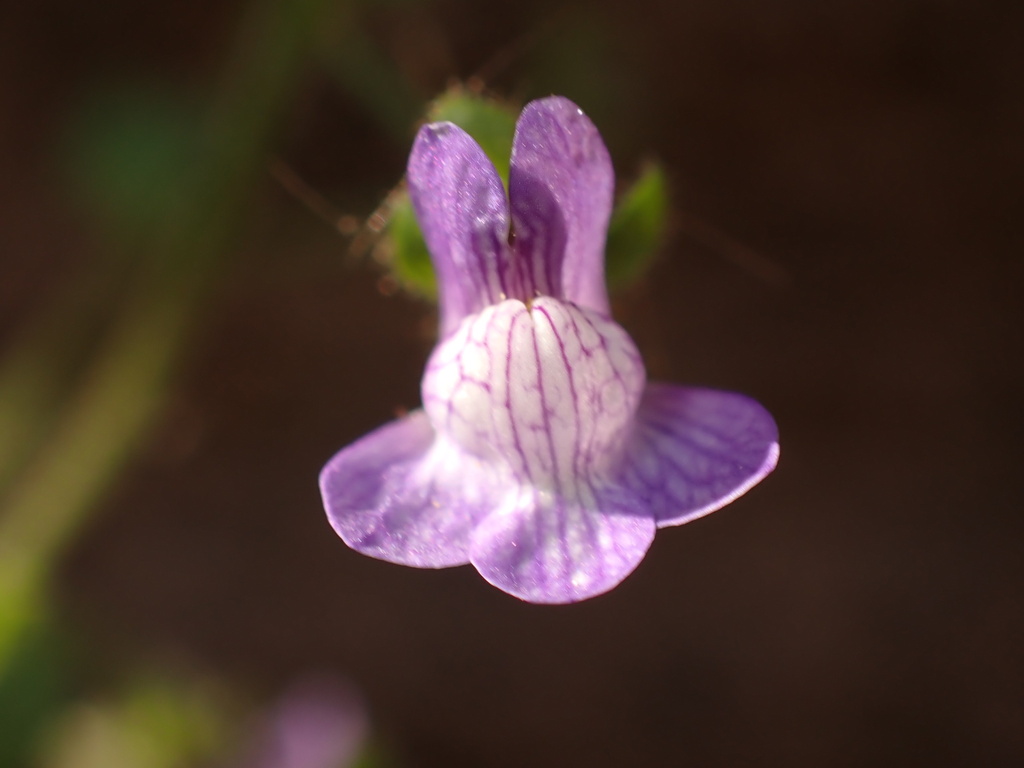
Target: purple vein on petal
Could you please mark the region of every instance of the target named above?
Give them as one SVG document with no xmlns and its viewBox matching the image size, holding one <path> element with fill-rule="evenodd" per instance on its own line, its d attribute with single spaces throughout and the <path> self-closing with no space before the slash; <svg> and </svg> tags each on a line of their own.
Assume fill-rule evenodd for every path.
<svg viewBox="0 0 1024 768">
<path fill-rule="evenodd" d="M 514 316 L 508 330 L 505 359 L 505 367 L 503 379 L 505 384 L 505 412 L 508 416 L 513 446 L 520 462 L 521 474 L 513 469 L 520 481 L 527 481 L 530 476 L 530 470 L 529 461 L 523 446 L 515 411 L 512 404 L 513 395 L 516 389 L 512 374 L 513 370 L 513 347 L 516 324 L 525 316 L 521 313 Z"/>
<path fill-rule="evenodd" d="M 349 546 L 369 556 L 418 567 L 443 567 L 467 563 L 469 538 L 477 521 L 500 504 L 506 484 L 493 467 L 463 454 L 447 441 L 437 439 L 424 412 L 418 410 L 367 435 L 334 456 L 325 467 L 320 478 L 321 492 L 330 523 Z"/>
<path fill-rule="evenodd" d="M 548 451 L 550 456 L 550 474 L 554 492 L 561 495 L 570 490 L 562 487 L 559 469 L 559 461 L 552 430 L 550 406 L 545 391 L 545 380 L 544 373 L 545 367 L 551 368 L 550 362 L 542 361 L 539 346 L 537 330 L 532 312 L 529 312 L 529 318 L 533 326 L 532 343 L 537 376 L 536 383 L 543 426 L 543 431 L 546 438 Z"/>
<path fill-rule="evenodd" d="M 552 335 L 557 339 L 558 349 L 562 367 L 566 374 L 568 386 L 568 395 L 571 399 L 573 408 L 571 417 L 572 429 L 571 441 L 573 446 L 572 467 L 572 479 L 577 483 L 582 475 L 581 458 L 582 426 L 579 400 L 577 394 L 572 364 L 571 366 L 566 348 L 566 340 L 562 338 L 551 314 L 546 306 L 540 305 L 534 308 L 534 312 L 545 318 L 551 330 Z M 573 330 L 575 333 L 575 326 L 573 322 Z"/>
<path fill-rule="evenodd" d="M 529 273 L 533 275 L 536 289 L 606 315 L 609 309 L 604 277 L 604 247 L 612 205 L 614 173 L 608 152 L 596 128 L 577 106 L 563 97 L 550 97 L 528 103 L 517 123 L 510 168 L 509 193 L 517 256 L 530 262 Z"/>
<path fill-rule="evenodd" d="M 570 499 L 526 488 L 506 506 L 485 518 L 474 531 L 470 560 L 490 583 L 522 599 L 539 603 L 569 603 L 595 596 L 615 587 L 639 564 L 653 539 L 655 527 L 652 517 L 636 513 L 641 504 L 632 494 L 622 488 L 606 488 L 587 499 Z"/>
<path fill-rule="evenodd" d="M 650 384 L 639 409 L 636 427 L 624 461 L 622 481 L 650 504 L 659 526 L 682 524 L 720 508 L 737 498 L 770 473 L 778 460 L 778 431 L 773 419 L 760 404 L 740 394 L 706 389 L 684 388 L 661 384 Z"/>
<path fill-rule="evenodd" d="M 420 128 L 409 158 L 407 173 L 409 194 L 437 273 L 442 315 L 442 337 L 454 330 L 463 318 L 507 297 L 522 294 L 508 242 L 510 219 L 505 189 L 493 165 L 480 147 L 465 131 L 451 123 L 433 123 Z"/>
</svg>

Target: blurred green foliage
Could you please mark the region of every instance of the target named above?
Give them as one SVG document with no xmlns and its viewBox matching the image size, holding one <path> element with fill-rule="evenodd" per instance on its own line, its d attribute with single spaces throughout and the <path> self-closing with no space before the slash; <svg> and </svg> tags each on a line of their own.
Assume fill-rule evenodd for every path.
<svg viewBox="0 0 1024 768">
<path fill-rule="evenodd" d="M 167 208 L 186 193 L 190 174 L 198 170 L 202 140 L 200 115 L 187 99 L 155 84 L 134 83 L 117 87 L 107 86 L 93 90 L 69 124 L 64 154 L 67 176 L 82 205 L 106 229 L 109 236 L 120 239 L 160 227 L 163 220 L 172 212 Z"/>
<path fill-rule="evenodd" d="M 19 768 L 30 765 L 47 723 L 52 721 L 70 700 L 72 669 L 65 645 L 50 624 L 37 624 L 29 628 L 24 628 L 9 658 L 8 664 L 0 669 L 0 722 L 3 726 L 0 735 L 0 766 Z"/>
<path fill-rule="evenodd" d="M 206 764 L 224 750 L 224 744 L 232 741 L 225 715 L 225 708 L 207 688 L 186 678 L 175 679 L 135 677 L 125 694 L 77 703 L 51 725 L 40 755 L 40 768 L 111 768 L 118 766 L 137 768 L 170 768 Z"/>
<path fill-rule="evenodd" d="M 83 526 L 100 498 L 137 450 L 164 404 L 167 388 L 209 288 L 230 247 L 257 180 L 264 176 L 269 143 L 317 34 L 341 6 L 328 0 L 299 0 L 286 6 L 270 0 L 255 0 L 244 13 L 221 80 L 201 111 L 159 84 L 97 91 L 74 121 L 64 155 L 78 200 L 96 223 L 106 250 L 82 275 L 74 275 L 23 328 L 0 365 L 0 426 L 8 427 L 0 437 L 0 751 L 0 767 L 32 763 L 31 752 L 39 734 L 52 725 L 70 677 L 50 643 L 52 609 L 49 582 L 58 559 Z M 202 729 L 216 718 L 185 696 L 140 681 L 122 703 L 96 706 L 88 699 L 68 717 L 71 748 L 46 757 L 59 768 L 179 765 Z"/>
</svg>

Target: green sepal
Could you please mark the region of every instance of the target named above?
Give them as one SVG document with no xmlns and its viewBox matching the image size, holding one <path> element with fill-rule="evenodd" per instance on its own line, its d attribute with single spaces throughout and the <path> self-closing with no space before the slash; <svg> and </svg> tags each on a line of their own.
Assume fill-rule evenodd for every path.
<svg viewBox="0 0 1024 768">
<path fill-rule="evenodd" d="M 507 188 L 511 150 L 518 110 L 510 105 L 472 92 L 460 87 L 452 87 L 428 107 L 427 118 L 429 122 L 447 121 L 456 124 L 472 136 L 477 142 L 494 165 L 503 182 Z"/>
<path fill-rule="evenodd" d="M 618 201 L 610 221 L 606 250 L 606 276 L 610 291 L 625 287 L 641 277 L 651 264 L 665 238 L 668 206 L 667 182 L 663 171 L 659 165 L 649 161 L 644 167 L 639 177 Z"/>
<path fill-rule="evenodd" d="M 408 193 L 404 187 L 400 187 L 391 194 L 386 204 L 389 209 L 389 216 L 387 228 L 377 246 L 377 253 L 381 260 L 389 266 L 393 275 L 401 287 L 418 296 L 436 301 L 436 280 L 429 252 L 417 221 Z"/>
</svg>

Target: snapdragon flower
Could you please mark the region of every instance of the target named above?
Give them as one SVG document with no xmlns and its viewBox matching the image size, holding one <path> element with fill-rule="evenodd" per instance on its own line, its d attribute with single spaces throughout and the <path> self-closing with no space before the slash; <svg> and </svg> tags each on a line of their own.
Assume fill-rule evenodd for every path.
<svg viewBox="0 0 1024 768">
<path fill-rule="evenodd" d="M 451 122 L 423 125 L 415 141 L 406 171 L 409 193 L 437 273 L 440 304 L 440 339 L 429 360 L 422 382 L 423 407 L 379 429 L 334 455 L 320 476 L 321 491 L 330 522 L 347 545 L 369 556 L 416 567 L 439 568 L 471 563 L 493 585 L 524 600 L 539 603 L 570 603 L 601 594 L 619 584 L 642 561 L 658 528 L 686 523 L 733 501 L 773 470 L 779 454 L 777 426 L 764 408 L 741 394 L 647 382 L 642 359 L 628 334 L 612 320 L 604 277 L 604 247 L 615 181 L 609 155 L 596 128 L 577 106 L 561 96 L 528 103 L 516 124 L 507 195 L 493 164 L 470 136 Z"/>
</svg>

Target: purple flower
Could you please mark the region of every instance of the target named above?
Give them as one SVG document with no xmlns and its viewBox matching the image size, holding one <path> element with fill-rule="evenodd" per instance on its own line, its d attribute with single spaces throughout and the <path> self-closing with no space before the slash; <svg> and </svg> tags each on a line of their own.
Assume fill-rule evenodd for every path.
<svg viewBox="0 0 1024 768">
<path fill-rule="evenodd" d="M 569 603 L 601 594 L 619 584 L 642 560 L 658 527 L 683 524 L 724 506 L 772 471 L 779 455 L 776 423 L 759 404 L 739 394 L 648 382 L 639 353 L 627 333 L 611 319 L 604 277 L 604 244 L 615 182 L 610 157 L 595 127 L 575 104 L 559 96 L 528 103 L 516 126 L 507 196 L 497 172 L 473 138 L 451 123 L 434 123 L 421 128 L 409 158 L 408 189 L 439 278 L 441 339 L 429 360 L 422 383 L 423 408 L 383 427 L 336 454 L 322 471 L 320 485 L 330 523 L 349 546 L 369 556 L 417 567 L 437 568 L 472 563 L 492 585 L 532 603 Z"/>
<path fill-rule="evenodd" d="M 230 764 L 239 768 L 345 768 L 355 764 L 367 741 L 369 722 L 362 699 L 350 684 L 327 675 L 301 679 L 293 684 L 271 710 L 266 713 L 243 753 Z"/>
</svg>

